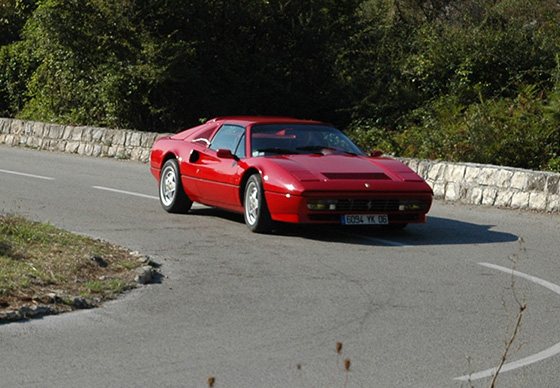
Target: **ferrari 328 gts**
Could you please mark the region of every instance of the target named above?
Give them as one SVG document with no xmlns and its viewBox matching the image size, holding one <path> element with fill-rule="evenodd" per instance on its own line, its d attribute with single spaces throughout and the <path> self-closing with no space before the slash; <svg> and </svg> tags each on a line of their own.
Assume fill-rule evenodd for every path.
<svg viewBox="0 0 560 388">
<path fill-rule="evenodd" d="M 428 184 L 405 164 L 376 152 L 366 155 L 344 134 L 332 126 L 321 122 L 279 117 L 226 117 L 212 119 L 204 124 L 157 140 L 151 151 L 150 168 L 159 185 L 159 200 L 166 211 L 174 213 L 187 212 L 194 201 L 206 205 L 244 214 L 245 223 L 252 232 L 270 232 L 276 223 L 365 225 L 378 225 L 395 228 L 403 228 L 409 223 L 421 223 L 426 221 L 426 214 L 431 206 L 433 193 Z"/>
</svg>

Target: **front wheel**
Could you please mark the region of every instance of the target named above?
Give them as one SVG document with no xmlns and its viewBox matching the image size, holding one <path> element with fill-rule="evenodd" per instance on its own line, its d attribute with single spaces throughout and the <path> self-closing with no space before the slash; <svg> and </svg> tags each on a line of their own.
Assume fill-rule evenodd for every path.
<svg viewBox="0 0 560 388">
<path fill-rule="evenodd" d="M 177 161 L 174 159 L 169 159 L 163 166 L 160 177 L 159 188 L 159 197 L 161 205 L 167 212 L 174 213 L 183 213 L 188 211 L 192 207 L 192 202 L 183 189 L 181 181 L 179 167 Z"/>
<path fill-rule="evenodd" d="M 273 226 L 273 221 L 272 219 L 266 203 L 262 182 L 260 175 L 256 174 L 250 176 L 245 186 L 244 201 L 244 215 L 245 223 L 252 232 L 261 233 L 266 233 L 271 231 Z"/>
</svg>

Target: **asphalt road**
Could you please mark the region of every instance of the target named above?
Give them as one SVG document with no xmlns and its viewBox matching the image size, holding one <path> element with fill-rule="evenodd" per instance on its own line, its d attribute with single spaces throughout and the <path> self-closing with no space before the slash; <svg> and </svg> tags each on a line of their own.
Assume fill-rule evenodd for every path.
<svg viewBox="0 0 560 388">
<path fill-rule="evenodd" d="M 403 232 L 388 234 L 380 231 L 333 228 L 285 228 L 273 235 L 251 234 L 239 216 L 198 206 L 189 215 L 169 215 L 158 205 L 156 184 L 146 165 L 125 161 L 92 158 L 0 146 L 0 212 L 17 214 L 137 250 L 162 263 L 163 282 L 145 286 L 99 308 L 25 322 L 0 325 L 0 387 L 205 387 L 208 376 L 216 376 L 216 387 L 486 387 L 490 385 L 489 369 L 498 365 L 507 339 L 512 334 L 518 309 L 514 296 L 528 305 L 519 330 L 503 371 L 499 376 L 498 387 L 558 387 L 560 379 L 560 315 L 559 216 L 435 202 L 425 225 L 411 225 Z M 344 358 L 352 360 L 349 374 L 344 371 Z M 336 355 L 335 342 L 343 342 L 342 355 Z M 469 374 L 473 381 L 457 380 Z"/>
</svg>

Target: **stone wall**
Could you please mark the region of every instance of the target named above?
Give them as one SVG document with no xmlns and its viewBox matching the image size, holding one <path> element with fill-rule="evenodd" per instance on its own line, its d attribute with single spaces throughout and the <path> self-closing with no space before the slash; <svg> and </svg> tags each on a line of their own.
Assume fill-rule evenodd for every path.
<svg viewBox="0 0 560 388">
<path fill-rule="evenodd" d="M 428 182 L 433 189 L 435 198 L 471 204 L 551 212 L 560 212 L 560 174 L 488 165 L 409 159 L 401 159 Z M 2 118 L 0 118 L 0 143 L 15 146 L 21 146 L 46 150 L 74 153 L 82 155 L 128 159 L 148 163 L 152 143 L 163 134 L 89 127 L 79 127 Z"/>
<path fill-rule="evenodd" d="M 15 146 L 20 146 L 44 150 L 66 152 L 89 156 L 121 158 L 144 162 L 149 161 L 151 145 L 164 134 L 131 131 L 82 126 L 73 126 L 0 118 L 0 143 Z"/>
<path fill-rule="evenodd" d="M 435 198 L 471 204 L 551 212 L 560 212 L 560 174 L 556 173 L 528 170 L 497 166 L 468 163 L 453 163 L 427 160 L 401 159 L 428 182 L 433 189 Z"/>
</svg>

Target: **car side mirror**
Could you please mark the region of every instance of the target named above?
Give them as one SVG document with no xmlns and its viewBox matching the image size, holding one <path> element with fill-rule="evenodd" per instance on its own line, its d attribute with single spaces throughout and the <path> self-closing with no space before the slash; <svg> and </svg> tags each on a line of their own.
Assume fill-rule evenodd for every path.
<svg viewBox="0 0 560 388">
<path fill-rule="evenodd" d="M 383 152 L 378 150 L 372 150 L 369 155 L 372 157 L 378 157 L 383 155 Z"/>
<path fill-rule="evenodd" d="M 228 149 L 219 149 L 218 148 L 217 153 L 218 158 L 225 159 L 231 159 L 238 160 L 238 158 Z"/>
</svg>

